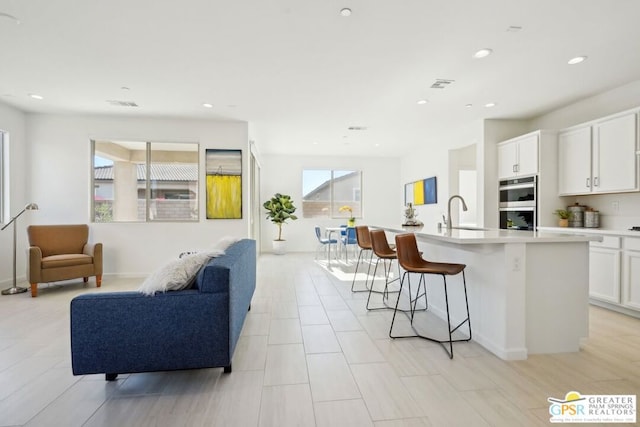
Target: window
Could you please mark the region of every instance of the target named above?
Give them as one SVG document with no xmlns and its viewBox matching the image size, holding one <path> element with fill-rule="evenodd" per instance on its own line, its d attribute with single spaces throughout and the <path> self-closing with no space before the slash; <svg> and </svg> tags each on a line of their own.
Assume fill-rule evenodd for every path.
<svg viewBox="0 0 640 427">
<path fill-rule="evenodd" d="M 199 145 L 194 143 L 170 143 L 131 141 L 111 141 L 93 140 L 92 144 L 93 166 L 93 222 L 198 221 L 198 183 Z"/>
<path fill-rule="evenodd" d="M 351 216 L 348 212 L 339 212 L 340 207 L 349 206 L 352 210 L 354 217 L 362 217 L 361 191 L 362 171 L 346 170 L 303 170 L 303 199 L 302 209 L 304 218 L 347 218 Z"/>
</svg>

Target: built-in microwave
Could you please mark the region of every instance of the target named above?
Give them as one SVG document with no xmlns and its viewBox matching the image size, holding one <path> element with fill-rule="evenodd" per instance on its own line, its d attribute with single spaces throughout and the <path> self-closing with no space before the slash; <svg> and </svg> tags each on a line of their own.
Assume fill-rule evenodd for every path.
<svg viewBox="0 0 640 427">
<path fill-rule="evenodd" d="M 526 177 L 500 181 L 499 192 L 499 208 L 516 207 L 525 207 L 536 206 L 537 190 L 537 176 L 529 176 L 531 177 Z"/>
<path fill-rule="evenodd" d="M 499 228 L 504 229 L 535 230 L 537 222 L 537 176 L 530 176 L 500 181 L 499 192 Z"/>
</svg>

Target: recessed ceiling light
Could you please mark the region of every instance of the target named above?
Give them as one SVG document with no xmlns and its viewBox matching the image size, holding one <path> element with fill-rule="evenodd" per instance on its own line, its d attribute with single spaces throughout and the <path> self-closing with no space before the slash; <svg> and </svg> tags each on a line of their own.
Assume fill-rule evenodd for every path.
<svg viewBox="0 0 640 427">
<path fill-rule="evenodd" d="M 518 32 L 522 30 L 522 27 L 520 26 L 509 26 L 506 31 L 509 32 Z"/>
<path fill-rule="evenodd" d="M 203 103 L 202 106 L 206 108 L 213 108 L 213 105 L 209 103 Z"/>
<path fill-rule="evenodd" d="M 344 8 L 340 10 L 340 15 L 344 17 L 347 17 L 351 15 L 352 13 L 351 9 L 349 8 Z"/>
<path fill-rule="evenodd" d="M 420 99 L 422 100 L 419 100 L 418 99 L 417 104 L 422 105 L 426 104 L 428 101 L 425 99 Z"/>
<path fill-rule="evenodd" d="M 567 63 L 570 65 L 575 65 L 580 63 L 586 60 L 587 58 L 587 56 L 579 56 L 577 57 L 571 58 Z"/>
<path fill-rule="evenodd" d="M 473 54 L 473 57 L 477 59 L 484 58 L 488 56 L 493 53 L 492 49 L 488 48 L 484 48 L 479 50 Z"/>
<path fill-rule="evenodd" d="M 36 94 L 29 94 L 30 97 L 34 99 L 41 100 L 45 99 L 43 97 L 43 96 Z"/>
<path fill-rule="evenodd" d="M 466 108 L 470 108 L 474 105 L 470 103 L 468 104 L 466 104 L 465 106 Z"/>
<path fill-rule="evenodd" d="M 485 107 L 490 108 L 496 106 L 496 103 L 492 102 L 488 103 L 487 104 L 486 102 Z"/>
<path fill-rule="evenodd" d="M 120 90 L 121 89 L 122 90 L 126 90 L 126 91 L 130 90 L 130 88 L 125 86 L 121 86 Z"/>
</svg>

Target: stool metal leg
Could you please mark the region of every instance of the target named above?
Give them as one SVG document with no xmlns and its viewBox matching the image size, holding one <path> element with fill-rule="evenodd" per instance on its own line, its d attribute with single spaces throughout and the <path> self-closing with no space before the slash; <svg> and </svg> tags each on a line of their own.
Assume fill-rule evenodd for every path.
<svg viewBox="0 0 640 427">
<path fill-rule="evenodd" d="M 393 260 L 390 260 L 389 268 L 387 269 L 386 259 L 383 259 L 383 265 L 385 277 L 385 287 L 383 291 L 377 291 L 373 289 L 378 266 L 380 259 L 379 257 L 376 262 L 373 274 L 372 279 L 371 285 L 369 289 L 369 293 L 366 306 L 367 310 L 391 309 L 391 306 L 386 305 L 385 301 L 388 297 L 389 292 L 388 289 L 388 284 L 399 279 L 395 279 L 391 282 L 388 280 L 391 270 Z M 370 298 L 372 293 L 378 293 L 383 295 L 383 307 L 369 307 Z M 392 293 L 399 292 L 397 291 L 392 291 Z"/>
<path fill-rule="evenodd" d="M 361 248 L 359 252 L 353 279 L 351 287 L 351 291 L 355 293 L 358 292 L 369 292 L 368 280 L 370 273 L 371 262 L 373 257 L 373 251 L 370 249 L 363 249 Z M 359 265 L 362 257 L 363 263 L 364 261 L 362 255 L 365 250 L 371 251 L 371 254 L 367 269 L 367 274 L 365 282 L 365 289 L 355 290 L 355 283 Z"/>
</svg>

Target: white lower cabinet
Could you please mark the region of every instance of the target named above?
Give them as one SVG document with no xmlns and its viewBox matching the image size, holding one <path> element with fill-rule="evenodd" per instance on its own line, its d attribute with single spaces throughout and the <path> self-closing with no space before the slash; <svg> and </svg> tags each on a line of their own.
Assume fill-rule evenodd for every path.
<svg viewBox="0 0 640 427">
<path fill-rule="evenodd" d="M 590 252 L 589 269 L 589 297 L 613 303 L 620 303 L 620 251 L 603 248 L 591 248 Z"/>
<path fill-rule="evenodd" d="M 640 238 L 624 238 L 622 290 L 623 288 L 623 305 L 631 309 L 640 310 Z"/>
<path fill-rule="evenodd" d="M 620 282 L 621 261 L 620 238 L 616 237 L 605 236 L 602 242 L 590 242 L 589 269 L 589 296 L 596 299 L 607 302 L 616 304 L 620 304 Z"/>
</svg>

